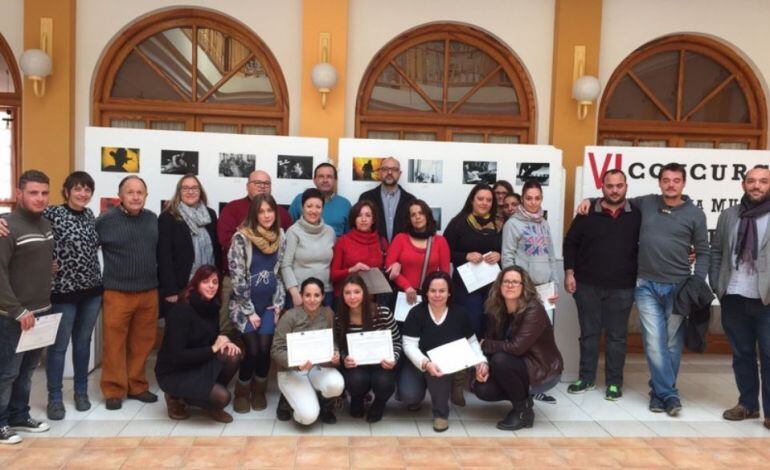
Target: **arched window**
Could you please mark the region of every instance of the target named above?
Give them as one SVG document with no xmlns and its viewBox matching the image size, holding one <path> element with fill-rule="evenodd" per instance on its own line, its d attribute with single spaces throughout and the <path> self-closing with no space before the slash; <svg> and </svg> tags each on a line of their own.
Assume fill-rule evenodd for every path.
<svg viewBox="0 0 770 470">
<path fill-rule="evenodd" d="M 15 187 L 18 176 L 20 157 L 20 126 L 21 118 L 20 113 L 22 98 L 21 78 L 18 66 L 10 47 L 0 33 L 0 213 L 11 211 L 15 198 Z"/>
<path fill-rule="evenodd" d="M 608 82 L 599 108 L 598 141 L 600 145 L 751 149 L 766 148 L 767 109 L 763 91 L 750 66 L 731 49 L 712 39 L 691 35 L 674 35 L 655 40 L 637 49 L 620 64 Z"/>
<path fill-rule="evenodd" d="M 507 47 L 489 34 L 470 26 L 443 23 L 428 25 L 411 30 L 392 40 L 375 55 L 363 77 L 357 96 L 356 111 L 356 136 L 372 138 L 504 143 L 530 143 L 535 141 L 535 115 L 534 96 L 524 67 Z"/>
<path fill-rule="evenodd" d="M 157 13 L 128 26 L 107 49 L 98 67 L 93 92 L 92 124 L 98 126 L 258 134 L 288 134 L 288 98 L 284 77 L 274 56 L 263 42 L 247 27 L 223 15 L 206 10 L 183 8 Z"/>
</svg>

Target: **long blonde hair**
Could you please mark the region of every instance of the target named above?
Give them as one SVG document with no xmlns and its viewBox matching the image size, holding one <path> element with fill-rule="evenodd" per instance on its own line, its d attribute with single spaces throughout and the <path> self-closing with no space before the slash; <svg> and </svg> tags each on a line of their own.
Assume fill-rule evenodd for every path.
<svg viewBox="0 0 770 470">
<path fill-rule="evenodd" d="M 524 311 L 533 302 L 539 302 L 538 294 L 534 284 L 526 271 L 520 266 L 514 265 L 503 269 L 499 274 L 489 290 L 489 294 L 484 304 L 484 311 L 488 318 L 487 325 L 487 331 L 493 335 L 498 336 L 504 333 L 500 331 L 508 313 L 505 302 L 501 292 L 502 280 L 506 274 L 513 271 L 517 272 L 521 276 L 522 284 L 522 295 L 518 300 L 516 311 L 512 313 L 516 315 Z"/>
<path fill-rule="evenodd" d="M 200 200 L 204 205 L 208 205 L 206 193 L 200 181 L 196 175 L 191 173 L 189 173 L 184 175 L 178 180 L 175 191 L 173 196 L 166 204 L 163 211 L 172 215 L 176 219 L 181 221 L 182 217 L 178 210 L 178 206 L 182 201 L 181 197 L 182 189 L 182 184 L 185 179 L 193 178 L 200 189 Z"/>
</svg>

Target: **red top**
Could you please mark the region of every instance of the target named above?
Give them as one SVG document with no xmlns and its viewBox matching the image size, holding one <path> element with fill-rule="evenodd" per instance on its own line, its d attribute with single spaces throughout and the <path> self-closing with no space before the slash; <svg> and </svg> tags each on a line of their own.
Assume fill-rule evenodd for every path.
<svg viewBox="0 0 770 470">
<path fill-rule="evenodd" d="M 383 268 L 383 253 L 388 249 L 387 240 L 376 232 L 362 232 L 354 228 L 350 232 L 338 238 L 334 248 L 330 274 L 336 296 L 341 295 L 341 284 L 348 275 L 348 269 L 354 265 L 360 262 L 372 267 Z"/>
<path fill-rule="evenodd" d="M 404 291 L 411 287 L 417 290 L 421 289 L 419 284 L 426 252 L 426 248 L 418 248 L 413 245 L 407 233 L 399 233 L 394 238 L 388 250 L 385 263 L 388 267 L 398 261 L 401 265 L 401 272 L 394 282 Z M 440 235 L 435 235 L 433 238 L 430 256 L 427 268 L 426 274 L 438 270 L 449 273 L 450 259 L 450 250 L 446 239 Z"/>
<path fill-rule="evenodd" d="M 247 216 L 251 200 L 247 197 L 232 201 L 223 207 L 219 215 L 217 223 L 217 237 L 222 249 L 222 253 L 223 269 L 225 274 L 229 273 L 228 254 L 230 247 L 232 237 L 239 226 Z M 285 231 L 292 225 L 293 221 L 287 210 L 283 206 L 278 206 L 278 213 L 280 217 L 280 226 Z"/>
</svg>

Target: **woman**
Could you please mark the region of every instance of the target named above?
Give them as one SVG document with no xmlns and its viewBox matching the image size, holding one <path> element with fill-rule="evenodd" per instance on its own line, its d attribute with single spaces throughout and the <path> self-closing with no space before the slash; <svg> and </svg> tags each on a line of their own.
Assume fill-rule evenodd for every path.
<svg viewBox="0 0 770 470">
<path fill-rule="evenodd" d="M 174 194 L 158 218 L 158 258 L 159 290 L 160 296 L 163 300 L 161 307 L 164 314 L 177 302 L 180 291 L 184 289 L 195 271 L 202 265 L 212 265 L 220 267 L 221 251 L 216 233 L 217 218 L 215 212 L 207 206 L 207 198 L 206 193 L 197 177 L 191 173 L 179 178 Z"/>
<path fill-rule="evenodd" d="M 340 396 L 344 389 L 344 379 L 336 368 L 340 362 L 340 356 L 336 344 L 331 363 L 313 365 L 309 361 L 298 367 L 289 367 L 288 358 L 287 335 L 293 333 L 333 328 L 333 313 L 330 308 L 322 305 L 324 297 L 324 282 L 314 277 L 309 277 L 303 281 L 299 290 L 302 302 L 282 315 L 278 323 L 272 348 L 272 355 L 279 368 L 277 375 L 278 385 L 282 395 L 277 410 L 278 420 L 288 420 L 292 415 L 296 422 L 305 425 L 310 425 L 320 418 L 323 423 L 332 424 L 336 422 L 331 399 Z"/>
<path fill-rule="evenodd" d="M 350 231 L 338 238 L 334 247 L 331 265 L 331 281 L 334 286 L 334 294 L 338 299 L 342 293 L 342 283 L 349 275 L 372 269 L 379 269 L 383 267 L 385 255 L 388 245 L 386 239 L 379 235 L 376 225 L 376 210 L 374 204 L 369 201 L 359 201 L 350 209 L 348 220 Z"/>
<path fill-rule="evenodd" d="M 228 260 L 233 289 L 229 302 L 230 317 L 241 334 L 245 352 L 235 387 L 234 412 L 247 413 L 250 409 L 263 410 L 267 405 L 266 397 L 267 379 L 271 361 L 270 354 L 277 314 L 283 308 L 285 293 L 279 270 L 285 249 L 286 241 L 280 222 L 277 205 L 273 197 L 268 194 L 258 194 L 252 199 L 246 218 L 233 235 Z"/>
<path fill-rule="evenodd" d="M 419 304 L 411 309 L 403 326 L 403 349 L 411 364 L 406 364 L 401 369 L 398 382 L 401 399 L 409 404 L 417 404 L 423 400 L 426 388 L 430 391 L 433 413 L 433 429 L 437 432 L 448 430 L 449 400 L 455 374 L 444 374 L 436 364 L 431 361 L 427 355 L 430 350 L 459 339 L 467 338 L 476 357 L 468 360 L 476 364 L 475 369 L 476 379 L 483 382 L 487 379 L 488 368 L 469 318 L 464 308 L 449 302 L 452 295 L 452 282 L 448 274 L 437 270 L 427 275 L 423 288 L 428 301 Z"/>
<path fill-rule="evenodd" d="M 234 418 L 223 410 L 231 398 L 227 386 L 238 368 L 241 355 L 240 349 L 225 336 L 219 334 L 218 312 L 220 307 L 217 298 L 219 291 L 219 270 L 213 265 L 204 265 L 197 269 L 186 287 L 180 294 L 178 301 L 166 317 L 166 328 L 161 347 L 158 353 L 155 370 L 159 386 L 165 393 L 168 415 L 172 419 L 179 420 L 188 418 L 186 404 L 201 406 L 211 418 L 218 422 L 229 423 Z"/>
<path fill-rule="evenodd" d="M 504 224 L 507 218 L 504 208 L 505 208 L 505 200 L 507 196 L 514 194 L 514 189 L 510 182 L 503 180 L 497 180 L 492 187 L 495 198 L 497 210 L 497 217 L 501 224 Z"/>
<path fill-rule="evenodd" d="M 371 301 L 366 285 L 360 275 L 352 274 L 341 284 L 342 300 L 334 323 L 336 340 L 340 350 L 340 357 L 343 365 L 342 372 L 345 382 L 345 387 L 351 397 L 350 408 L 350 415 L 355 418 L 364 417 L 364 398 L 370 390 L 374 393 L 374 399 L 366 415 L 367 422 L 373 423 L 381 420 L 387 402 L 395 390 L 395 368 L 401 353 L 401 336 L 391 310 L 384 306 L 379 306 Z M 383 358 L 379 364 L 359 365 L 354 357 L 349 354 L 347 343 L 347 334 L 379 330 L 390 330 L 393 344 L 394 359 Z"/>
<path fill-rule="evenodd" d="M 490 291 L 490 295 L 485 304 L 487 318 L 487 332 L 480 345 L 489 362 L 489 378 L 485 383 L 473 382 L 472 391 L 483 401 L 510 401 L 514 407 L 496 426 L 502 430 L 515 430 L 532 426 L 534 421 L 533 402 L 529 395 L 531 389 L 544 392 L 553 387 L 559 382 L 563 368 L 563 360 L 554 340 L 554 331 L 532 281 L 524 269 L 518 266 L 510 266 L 500 272 Z"/>
<path fill-rule="evenodd" d="M 290 295 L 287 304 L 295 306 L 301 305 L 302 299 L 299 288 L 304 280 L 313 277 L 320 279 L 323 284 L 325 295 L 323 304 L 327 306 L 332 304 L 333 295 L 330 280 L 330 268 L 336 236 L 333 228 L 323 222 L 322 217 L 324 198 L 319 189 L 311 188 L 302 193 L 302 214 L 299 220 L 290 227 L 286 234 L 286 251 L 281 264 L 281 272 L 286 288 Z"/>
<path fill-rule="evenodd" d="M 52 420 L 62 420 L 66 412 L 63 402 L 62 383 L 66 352 L 71 339 L 73 347 L 72 357 L 74 372 L 74 398 L 76 411 L 87 411 L 91 406 L 88 395 L 88 379 L 92 333 L 99 314 L 103 292 L 100 267 L 97 255 L 99 240 L 92 211 L 87 206 L 91 200 L 95 186 L 93 178 L 87 172 L 77 171 L 70 174 L 64 181 L 62 192 L 65 203 L 57 206 L 49 206 L 43 214 L 50 221 L 55 241 L 54 257 L 56 269 L 53 280 L 51 297 L 52 311 L 62 313 L 56 340 L 48 349 L 46 368 L 48 394 L 47 417 Z"/>
<path fill-rule="evenodd" d="M 391 273 L 391 278 L 406 295 L 409 305 L 414 304 L 419 290 L 426 275 L 431 272 L 438 271 L 449 272 L 450 256 L 449 245 L 444 237 L 436 234 L 437 225 L 431 209 L 424 201 L 418 199 L 411 202 L 407 208 L 408 217 L 406 225 L 406 232 L 399 233 L 394 238 L 388 250 L 385 263 Z"/>
<path fill-rule="evenodd" d="M 521 202 L 521 196 L 516 193 L 511 193 L 505 197 L 504 204 L 502 211 L 505 218 L 505 222 L 509 218 L 515 213 L 517 208 Z"/>
</svg>

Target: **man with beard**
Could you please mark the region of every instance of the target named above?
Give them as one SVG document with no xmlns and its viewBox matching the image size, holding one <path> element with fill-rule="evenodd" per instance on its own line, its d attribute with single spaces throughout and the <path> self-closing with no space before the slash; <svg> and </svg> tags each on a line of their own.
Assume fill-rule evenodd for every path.
<svg viewBox="0 0 770 470">
<path fill-rule="evenodd" d="M 377 208 L 377 227 L 380 235 L 386 238 L 390 244 L 395 235 L 404 231 L 407 218 L 407 210 L 409 203 L 416 198 L 400 186 L 398 182 L 401 173 L 399 161 L 391 156 L 383 160 L 379 169 L 381 185 L 360 195 L 359 201 L 367 200 L 373 202 Z"/>
<path fill-rule="evenodd" d="M 332 164 L 324 162 L 320 164 L 315 168 L 313 180 L 316 188 L 321 192 L 325 199 L 323 207 L 322 216 L 323 221 L 334 229 L 337 237 L 341 236 L 348 231 L 348 216 L 351 206 L 349 200 L 340 195 L 335 192 L 337 180 L 337 170 Z M 302 203 L 302 192 L 294 198 L 289 208 L 289 213 L 294 220 L 299 220 L 301 215 Z"/>
<path fill-rule="evenodd" d="M 641 213 L 626 200 L 627 183 L 625 174 L 620 170 L 614 169 L 606 172 L 602 179 L 602 198 L 596 200 L 591 211 L 586 215 L 576 215 L 563 243 L 565 278 L 565 289 L 574 296 L 577 306 L 581 333 L 580 338 L 580 366 L 579 379 L 568 387 L 568 393 L 578 394 L 594 389 L 595 385 L 601 333 L 605 331 L 605 399 L 616 400 L 622 396 L 623 372 L 626 353 L 627 325 L 634 298 L 636 280 L 639 232 L 641 224 Z"/>
<path fill-rule="evenodd" d="M 722 413 L 725 420 L 738 421 L 750 418 L 759 418 L 759 399 L 760 381 L 757 364 L 757 349 L 761 368 L 761 385 L 765 427 L 770 429 L 770 418 L 767 413 L 770 408 L 770 277 L 767 273 L 770 266 L 770 251 L 768 223 L 770 219 L 770 169 L 758 166 L 745 173 L 742 185 L 744 194 L 739 205 L 730 207 L 720 214 L 711 249 L 710 282 L 721 303 L 721 321 L 733 352 L 733 368 L 739 393 L 738 404 Z"/>
</svg>

